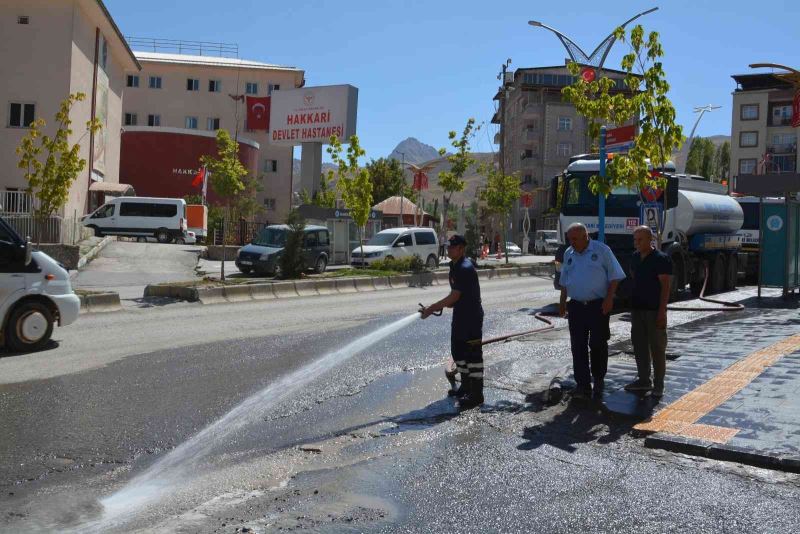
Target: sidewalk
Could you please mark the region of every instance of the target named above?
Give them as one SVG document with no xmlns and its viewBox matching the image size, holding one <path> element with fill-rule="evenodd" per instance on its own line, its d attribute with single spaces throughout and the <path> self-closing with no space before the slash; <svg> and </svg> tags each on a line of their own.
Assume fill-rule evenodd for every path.
<svg viewBox="0 0 800 534">
<path fill-rule="evenodd" d="M 646 435 L 645 446 L 787 471 L 800 472 L 800 323 L 797 300 L 785 302 L 777 296 L 761 299 L 752 298 L 743 302 L 747 308 L 743 312 L 720 313 L 669 330 L 668 359 L 664 398 L 659 402 L 653 398 L 624 391 L 623 386 L 636 376 L 636 366 L 632 354 L 610 359 L 604 404 L 610 412 L 643 420 L 633 428 Z M 631 351 L 630 342 L 611 347 L 626 353 Z"/>
</svg>

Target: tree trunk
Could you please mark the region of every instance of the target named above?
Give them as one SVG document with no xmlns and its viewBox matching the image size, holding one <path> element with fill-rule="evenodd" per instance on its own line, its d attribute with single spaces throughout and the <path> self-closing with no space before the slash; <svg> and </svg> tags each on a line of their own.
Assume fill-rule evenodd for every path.
<svg viewBox="0 0 800 534">
<path fill-rule="evenodd" d="M 507 245 L 508 241 L 508 234 L 507 236 L 508 228 L 508 214 L 503 219 L 503 248 L 505 252 L 505 262 L 508 266 L 509 262 L 508 251 Z"/>
</svg>

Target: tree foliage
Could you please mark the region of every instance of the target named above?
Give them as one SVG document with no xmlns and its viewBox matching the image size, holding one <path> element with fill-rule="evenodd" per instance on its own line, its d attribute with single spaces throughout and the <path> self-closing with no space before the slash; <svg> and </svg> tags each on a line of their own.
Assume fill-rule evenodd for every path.
<svg viewBox="0 0 800 534">
<path fill-rule="evenodd" d="M 54 136 L 42 134 L 47 123 L 42 119 L 36 120 L 29 125 L 29 129 L 15 153 L 19 156 L 18 167 L 24 170 L 24 177 L 28 184 L 27 190 L 36 200 L 33 207 L 35 216 L 41 230 L 43 221 L 62 208 L 68 199 L 71 186 L 77 176 L 86 166 L 86 160 L 80 157 L 80 143 L 69 145 L 69 138 L 72 134 L 70 112 L 75 103 L 85 100 L 86 94 L 78 92 L 70 95 L 62 101 L 55 116 L 56 131 Z M 86 122 L 86 132 L 91 133 L 101 130 L 101 124 L 96 118 Z"/>
<path fill-rule="evenodd" d="M 312 195 L 304 187 L 299 194 L 301 203 L 307 205 L 313 205 L 325 208 L 334 208 L 336 204 L 336 190 L 330 186 L 330 182 L 327 173 L 322 173 L 320 177 L 320 185 L 319 190 Z"/>
<path fill-rule="evenodd" d="M 283 250 L 278 260 L 280 269 L 280 277 L 286 279 L 299 278 L 305 270 L 305 262 L 303 256 L 303 248 L 305 229 L 305 221 L 296 209 L 292 209 L 287 216 L 286 223 L 289 227 L 287 231 L 286 242 Z"/>
<path fill-rule="evenodd" d="M 202 156 L 200 161 L 211 173 L 210 184 L 213 191 L 224 200 L 226 205 L 230 206 L 235 201 L 235 197 L 247 189 L 244 179 L 248 172 L 238 157 L 239 149 L 238 144 L 225 129 L 219 129 L 216 136 L 217 148 L 218 153 L 217 157 L 206 155 Z"/>
<path fill-rule="evenodd" d="M 508 242 L 507 235 L 508 226 L 507 221 L 508 216 L 521 194 L 521 183 L 517 173 L 509 174 L 504 174 L 492 163 L 479 166 L 479 173 L 487 178 L 487 185 L 481 192 L 481 199 L 486 202 L 487 213 L 498 215 L 503 222 L 503 236 L 504 242 Z M 508 263 L 508 254 L 507 247 L 503 246 L 506 251 L 506 263 Z"/>
<path fill-rule="evenodd" d="M 592 177 L 590 187 L 593 193 L 607 195 L 613 187 L 622 186 L 638 190 L 650 186 L 664 186 L 663 179 L 650 175 L 648 161 L 656 168 L 663 167 L 673 152 L 679 148 L 684 138 L 681 126 L 675 123 L 676 112 L 667 94 L 670 87 L 666 79 L 661 59 L 664 53 L 657 32 L 653 31 L 646 36 L 641 24 L 632 28 L 628 38 L 623 27 L 615 29 L 617 40 L 629 44 L 629 53 L 622 58 L 621 67 L 626 74 L 625 83 L 632 96 L 621 92 L 611 95 L 615 82 L 604 75 L 591 82 L 587 82 L 579 75 L 580 65 L 570 62 L 569 70 L 578 80 L 572 85 L 561 90 L 565 98 L 574 105 L 579 113 L 589 119 L 589 134 L 593 142 L 598 142 L 601 124 L 623 125 L 638 120 L 639 131 L 629 152 L 612 159 L 608 166 L 606 178 Z"/>
<path fill-rule="evenodd" d="M 412 188 L 410 184 L 405 183 L 405 172 L 398 160 L 391 158 L 380 158 L 376 160 L 371 160 L 366 166 L 373 184 L 373 194 L 374 202 L 378 203 L 390 197 L 402 195 L 415 203 L 416 193 Z"/>
<path fill-rule="evenodd" d="M 470 142 L 480 127 L 475 127 L 475 118 L 469 118 L 460 136 L 454 131 L 449 132 L 448 137 L 455 152 L 448 155 L 445 148 L 439 149 L 439 154 L 446 157 L 450 167 L 448 171 L 441 171 L 438 175 L 438 182 L 443 191 L 443 218 L 442 225 L 443 229 L 447 222 L 448 207 L 453 193 L 463 191 L 465 187 L 464 175 L 470 166 L 476 165 L 476 159 L 472 156 Z"/>
<path fill-rule="evenodd" d="M 716 157 L 719 181 L 725 180 L 726 181 L 730 180 L 730 141 L 726 141 L 717 148 Z"/>
<path fill-rule="evenodd" d="M 361 246 L 361 253 L 363 259 L 363 236 L 373 203 L 372 189 L 373 185 L 368 169 L 359 167 L 358 159 L 366 154 L 360 146 L 358 136 L 354 135 L 350 137 L 349 143 L 344 156 L 342 144 L 336 135 L 330 137 L 330 144 L 326 150 L 336 166 L 337 186 L 345 205 L 350 211 L 351 216 L 357 227 L 359 242 Z M 328 178 L 332 181 L 334 177 L 334 170 L 328 170 Z"/>
<path fill-rule="evenodd" d="M 688 142 L 691 143 L 687 157 L 687 161 L 685 171 L 688 174 L 700 175 L 712 181 L 717 181 L 719 175 L 716 156 L 716 148 L 713 142 L 707 138 L 694 138 Z"/>
</svg>

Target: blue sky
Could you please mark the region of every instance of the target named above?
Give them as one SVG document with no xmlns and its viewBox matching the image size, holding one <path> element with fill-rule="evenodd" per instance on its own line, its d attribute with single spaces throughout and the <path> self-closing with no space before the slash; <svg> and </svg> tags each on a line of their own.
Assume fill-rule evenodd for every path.
<svg viewBox="0 0 800 534">
<path fill-rule="evenodd" d="M 567 34 L 589 53 L 613 28 L 634 14 L 656 6 L 661 9 L 638 20 L 646 29 L 660 31 L 665 51 L 664 66 L 672 88 L 670 94 L 687 135 L 694 121 L 692 107 L 711 103 L 724 107 L 703 117 L 697 135 L 730 134 L 732 74 L 749 72 L 748 63 L 765 61 L 800 67 L 800 2 L 775 0 L 749 1 L 734 0 L 609 1 L 438 1 L 432 0 L 360 1 L 292 0 L 281 2 L 258 0 L 221 1 L 217 0 L 104 0 L 124 35 L 238 43 L 241 57 L 304 68 L 308 86 L 349 83 L 359 88 L 358 133 L 368 157 L 386 156 L 404 138 L 412 136 L 438 148 L 447 145 L 447 131 L 461 129 L 469 116 L 486 123 L 486 131 L 475 139 L 474 150 L 490 151 L 494 125 L 490 125 L 501 62 L 511 57 L 513 68 L 563 64 L 566 52 L 552 33 L 526 24 L 532 19 L 541 21 Z M 605 64 L 616 69 L 626 49 L 617 42 Z"/>
</svg>

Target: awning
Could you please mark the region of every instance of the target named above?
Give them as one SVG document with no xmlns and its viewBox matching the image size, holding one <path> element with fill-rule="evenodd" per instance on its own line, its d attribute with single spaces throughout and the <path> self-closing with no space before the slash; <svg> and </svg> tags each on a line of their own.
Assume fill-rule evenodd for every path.
<svg viewBox="0 0 800 534">
<path fill-rule="evenodd" d="M 134 189 L 130 184 L 99 182 L 94 182 L 89 186 L 89 191 L 96 192 L 102 192 L 108 194 L 120 196 L 131 196 L 135 195 Z"/>
</svg>

